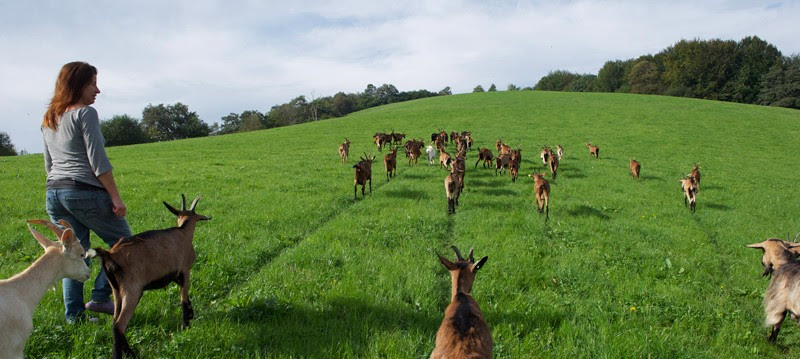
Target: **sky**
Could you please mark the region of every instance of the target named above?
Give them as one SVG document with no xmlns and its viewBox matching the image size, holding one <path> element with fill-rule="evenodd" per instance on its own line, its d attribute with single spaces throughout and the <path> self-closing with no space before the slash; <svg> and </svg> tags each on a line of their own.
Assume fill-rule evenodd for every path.
<svg viewBox="0 0 800 359">
<path fill-rule="evenodd" d="M 776 46 L 785 56 L 800 53 L 800 0 L 766 1 L 719 0 L 629 1 L 574 0 L 570 1 L 518 0 L 390 1 L 360 0 L 316 1 L 241 1 L 233 0 L 141 1 L 0 0 L 0 119 L 0 132 L 6 132 L 17 149 L 33 153 L 42 152 L 41 119 L 53 94 L 56 76 L 64 63 L 83 60 L 97 67 L 100 92 L 94 105 L 103 120 L 124 114 L 140 119 L 144 106 L 181 102 L 211 125 L 227 114 L 253 110 L 263 112 L 303 94 L 308 99 L 362 91 L 369 85 L 393 84 L 400 92 L 423 89 L 436 92 L 449 86 L 454 94 L 470 92 L 477 85 L 505 90 L 509 84 L 532 87 L 542 77 L 555 70 L 595 74 L 607 60 L 624 60 L 657 53 L 683 39 L 721 39 L 738 41 L 747 36 L 756 36 Z"/>
</svg>

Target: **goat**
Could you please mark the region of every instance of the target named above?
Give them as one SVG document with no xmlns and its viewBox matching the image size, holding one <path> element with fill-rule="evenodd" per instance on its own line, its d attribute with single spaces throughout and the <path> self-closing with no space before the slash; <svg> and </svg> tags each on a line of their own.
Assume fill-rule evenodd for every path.
<svg viewBox="0 0 800 359">
<path fill-rule="evenodd" d="M 349 139 L 345 138 L 345 142 L 339 145 L 338 151 L 340 158 L 341 163 L 346 163 L 347 160 L 349 155 L 349 147 L 351 143 Z"/>
<path fill-rule="evenodd" d="M 540 153 L 540 157 L 542 161 L 543 165 L 547 165 L 549 161 L 548 162 L 550 155 L 551 157 L 551 151 L 548 146 L 544 146 L 542 149 L 542 151 Z"/>
<path fill-rule="evenodd" d="M 387 180 L 388 181 L 396 175 L 396 159 L 398 148 L 391 146 L 389 154 L 385 155 L 384 160 L 384 164 L 386 172 Z"/>
<path fill-rule="evenodd" d="M 473 140 L 471 136 L 471 134 L 468 134 L 464 136 L 466 140 L 468 149 L 471 149 L 473 145 Z"/>
<path fill-rule="evenodd" d="M 409 166 L 413 160 L 413 164 L 417 164 L 419 159 L 421 155 L 421 146 L 425 144 L 421 141 L 413 143 L 415 144 L 410 148 L 409 164 Z"/>
<path fill-rule="evenodd" d="M 403 133 L 395 133 L 393 130 L 391 136 L 394 143 L 396 145 L 400 144 L 405 137 L 406 135 Z"/>
<path fill-rule="evenodd" d="M 629 163 L 629 168 L 633 177 L 637 180 L 639 180 L 640 176 L 641 164 L 637 161 L 635 159 L 631 159 Z"/>
<path fill-rule="evenodd" d="M 557 146 L 557 154 L 559 161 L 562 159 L 563 155 L 563 148 L 559 143 Z"/>
<path fill-rule="evenodd" d="M 455 207 L 458 205 L 458 200 L 460 196 L 462 185 L 459 178 L 463 178 L 463 170 L 460 175 L 458 171 L 455 166 L 450 164 L 451 160 L 448 157 L 448 165 L 450 165 L 450 173 L 444 180 L 444 184 L 446 196 L 448 200 L 448 214 L 452 214 L 456 213 Z"/>
<path fill-rule="evenodd" d="M 450 143 L 451 142 L 455 142 L 459 137 L 459 133 L 454 131 L 452 131 L 449 136 Z"/>
<path fill-rule="evenodd" d="M 84 259 L 85 253 L 72 228 L 64 219 L 60 221 L 65 230 L 46 220 L 28 220 L 28 228 L 33 236 L 45 251 L 37 260 L 21 272 L 8 279 L 0 280 L 0 328 L 4 328 L 0 338 L 0 356 L 11 358 L 23 358 L 25 345 L 33 329 L 33 315 L 36 307 L 51 286 L 57 281 L 65 277 L 80 281 L 88 280 L 90 276 L 90 271 Z M 33 228 L 30 224 L 45 224 L 56 234 L 59 242 L 52 241 Z"/>
<path fill-rule="evenodd" d="M 482 268 L 488 260 L 488 255 L 475 262 L 472 249 L 470 249 L 468 258 L 464 259 L 456 246 L 452 246 L 458 261 L 452 262 L 437 253 L 441 263 L 451 274 L 451 301 L 445 310 L 445 315 L 436 335 L 435 347 L 430 356 L 431 359 L 456 358 L 491 358 L 493 347 L 491 333 L 479 306 L 470 293 L 478 270 Z"/>
<path fill-rule="evenodd" d="M 597 158 L 599 158 L 599 147 L 597 146 L 592 145 L 591 143 L 587 143 L 586 147 L 589 148 L 590 152 L 590 155 L 592 155 L 596 157 Z"/>
<path fill-rule="evenodd" d="M 426 147 L 426 152 L 429 165 L 430 166 L 432 165 L 434 160 L 436 156 L 436 149 L 431 145 L 430 145 Z"/>
<path fill-rule="evenodd" d="M 541 214 L 544 211 L 546 214 L 546 222 L 549 218 L 549 201 L 550 187 L 549 182 L 545 179 L 543 174 L 533 173 L 528 176 L 534 179 L 534 191 L 537 209 Z"/>
<path fill-rule="evenodd" d="M 508 169 L 510 165 L 511 159 L 511 155 L 509 154 L 501 154 L 496 157 L 495 162 L 496 167 L 495 170 L 495 174 L 497 177 L 498 173 L 498 169 L 500 172 L 500 174 L 502 174 L 504 169 Z"/>
<path fill-rule="evenodd" d="M 165 207 L 177 217 L 177 227 L 146 231 L 120 240 L 108 251 L 99 247 L 95 249 L 105 271 L 112 289 L 114 301 L 113 350 L 112 358 L 121 358 L 125 355 L 136 356 L 126 339 L 125 333 L 136 307 L 145 290 L 164 288 L 173 281 L 180 286 L 182 313 L 182 328 L 188 328 L 194 313 L 189 296 L 190 272 L 196 257 L 193 242 L 194 231 L 198 221 L 210 220 L 211 218 L 195 212 L 196 205 L 203 196 L 197 196 L 187 211 L 185 195 L 181 194 L 181 210 L 176 209 L 164 201 Z"/>
<path fill-rule="evenodd" d="M 370 194 L 372 193 L 371 170 L 372 163 L 375 157 L 374 156 L 370 156 L 365 153 L 365 157 L 360 157 L 361 161 L 353 166 L 354 170 L 354 202 L 357 198 L 357 189 L 358 185 L 362 185 L 361 186 L 362 197 L 365 196 L 365 186 L 368 181 L 369 185 Z"/>
<path fill-rule="evenodd" d="M 496 147 L 498 152 L 498 156 L 505 154 L 510 154 L 511 150 L 512 150 L 510 146 L 505 145 L 502 140 L 498 140 L 496 143 Z"/>
<path fill-rule="evenodd" d="M 678 181 L 681 183 L 682 190 L 684 194 L 684 201 L 685 207 L 688 203 L 691 212 L 695 212 L 696 204 L 696 198 L 697 188 L 695 183 L 692 177 L 687 177 L 689 178 L 684 178 Z"/>
<path fill-rule="evenodd" d="M 459 178 L 459 185 L 460 189 L 459 194 L 463 191 L 465 184 L 464 178 L 466 170 L 466 160 L 463 153 L 459 152 L 451 164 L 452 168 L 456 171 Z"/>
<path fill-rule="evenodd" d="M 693 179 L 696 186 L 696 188 L 699 192 L 700 182 L 700 174 L 699 167 L 700 169 L 699 163 L 695 163 L 692 170 L 688 176 L 692 178 Z"/>
<path fill-rule="evenodd" d="M 383 133 L 375 133 L 373 136 L 374 142 L 378 148 L 379 152 L 382 152 L 382 148 L 388 143 L 390 144 L 392 140 L 392 138 L 389 134 Z"/>
<path fill-rule="evenodd" d="M 762 242 L 748 245 L 745 246 L 749 248 L 761 249 L 763 253 L 761 261 L 764 268 L 762 275 L 762 277 L 770 276 L 774 271 L 780 269 L 782 266 L 792 262 L 796 257 L 796 250 L 800 248 L 800 243 L 794 243 L 775 238 L 770 238 Z"/>
<path fill-rule="evenodd" d="M 448 168 L 451 160 L 451 156 L 444 149 L 440 149 L 440 153 L 439 158 L 440 169 L 444 167 L 444 168 Z"/>
<path fill-rule="evenodd" d="M 489 149 L 485 148 L 481 148 L 479 151 L 478 157 L 479 157 L 477 162 L 476 160 L 475 168 L 479 162 L 483 161 L 483 168 L 487 168 L 486 167 L 488 161 L 490 167 L 493 162 L 493 155 L 491 151 Z"/>
<path fill-rule="evenodd" d="M 513 182 L 515 182 L 517 178 L 520 167 L 521 161 L 521 149 L 516 149 L 511 152 L 510 156 L 509 167 L 509 171 Z"/>
<path fill-rule="evenodd" d="M 776 340 L 782 324 L 788 312 L 793 320 L 800 323 L 800 264 L 791 251 L 787 243 L 779 239 L 771 238 L 763 242 L 749 245 L 746 247 L 763 249 L 764 253 L 762 259 L 762 263 L 765 267 L 764 275 L 772 274 L 769 285 L 764 296 L 765 325 L 772 328 L 768 340 L 774 344 Z"/>
<path fill-rule="evenodd" d="M 551 152 L 549 158 L 548 163 L 548 167 L 552 175 L 553 180 L 555 181 L 557 176 L 557 173 L 559 165 L 559 158 L 556 156 Z"/>
</svg>

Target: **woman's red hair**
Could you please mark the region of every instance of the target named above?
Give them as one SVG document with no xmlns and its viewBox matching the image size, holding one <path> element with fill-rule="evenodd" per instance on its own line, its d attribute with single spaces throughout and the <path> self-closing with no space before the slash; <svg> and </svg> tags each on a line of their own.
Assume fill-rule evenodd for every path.
<svg viewBox="0 0 800 359">
<path fill-rule="evenodd" d="M 83 90 L 97 73 L 97 69 L 93 66 L 85 62 L 72 62 L 66 64 L 62 67 L 57 79 L 54 93 L 43 119 L 42 127 L 48 127 L 56 131 L 59 119 L 66 111 L 68 107 L 81 101 Z"/>
</svg>

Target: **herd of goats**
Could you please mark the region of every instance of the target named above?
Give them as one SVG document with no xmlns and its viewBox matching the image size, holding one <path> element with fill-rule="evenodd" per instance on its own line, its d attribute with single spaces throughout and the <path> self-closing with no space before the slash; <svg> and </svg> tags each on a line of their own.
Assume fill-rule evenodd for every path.
<svg viewBox="0 0 800 359">
<path fill-rule="evenodd" d="M 438 166 L 450 171 L 443 181 L 448 205 L 448 213 L 455 213 L 459 197 L 464 187 L 464 178 L 466 171 L 466 153 L 472 148 L 473 142 L 471 131 L 450 132 L 449 136 L 445 131 L 439 130 L 431 134 L 431 142 L 425 149 L 429 165 L 433 165 L 438 153 Z M 480 148 L 475 167 L 483 161 L 483 167 L 495 165 L 495 175 L 507 172 L 511 175 L 512 182 L 516 182 L 519 173 L 522 157 L 520 148 L 513 149 L 498 139 L 495 144 L 497 156 L 488 148 Z M 398 147 L 405 137 L 405 133 L 375 133 L 372 138 L 380 153 L 387 144 L 391 150 L 384 157 L 384 166 L 388 181 L 396 174 Z M 354 166 L 354 202 L 357 198 L 357 189 L 360 184 L 362 196 L 365 196 L 365 186 L 369 183 L 369 191 L 372 192 L 372 163 L 376 157 L 365 154 Z M 543 173 L 534 172 L 528 175 L 534 182 L 534 193 L 538 212 L 545 214 L 545 221 L 549 220 L 549 208 L 550 184 Z M 700 183 L 700 167 L 696 162 L 690 173 L 680 180 L 685 205 L 694 213 L 696 207 L 696 198 Z M 554 181 L 557 177 L 559 165 L 564 153 L 563 147 L 559 144 L 554 152 L 549 146 L 544 146 L 540 153 L 541 161 L 549 170 Z M 422 149 L 425 144 L 424 140 L 410 139 L 403 146 L 409 164 L 416 164 L 422 155 Z M 338 152 L 341 163 L 347 163 L 351 141 L 345 137 L 345 141 L 339 145 Z M 632 158 L 628 164 L 632 176 L 638 180 L 641 169 L 641 163 Z M 590 155 L 599 158 L 599 147 L 587 142 Z M 447 152 L 448 143 L 455 145 L 454 155 Z"/>
<path fill-rule="evenodd" d="M 46 220 L 29 220 L 29 231 L 46 252 L 27 268 L 9 279 L 0 280 L 0 328 L 4 328 L 0 340 L 0 358 L 22 358 L 27 340 L 32 332 L 34 310 L 48 289 L 58 280 L 66 278 L 82 281 L 89 279 L 90 272 L 85 259 L 99 257 L 113 291 L 113 358 L 136 357 L 124 335 L 144 290 L 163 288 L 174 281 L 181 287 L 182 327 L 187 328 L 195 315 L 189 297 L 190 272 L 196 257 L 192 241 L 197 223 L 211 218 L 194 211 L 201 196 L 196 197 L 187 210 L 186 198 L 182 194 L 182 206 L 179 210 L 164 202 L 167 209 L 177 217 L 177 227 L 146 231 L 120 240 L 108 250 L 99 248 L 84 250 L 69 223 L 63 220 L 58 225 Z M 493 347 L 491 333 L 479 306 L 470 294 L 476 273 L 489 259 L 485 256 L 476 262 L 472 248 L 465 259 L 457 247 L 451 246 L 456 256 L 455 262 L 437 254 L 441 263 L 451 274 L 451 301 L 445 310 L 444 318 L 437 332 L 431 358 L 491 358 Z M 775 342 L 787 314 L 800 324 L 800 243 L 795 243 L 799 235 L 792 241 L 773 238 L 747 246 L 762 250 L 763 276 L 772 276 L 764 298 L 765 324 L 771 327 L 769 342 Z M 447 134 L 441 130 L 431 135 L 431 144 L 425 149 L 429 165 L 433 165 L 438 150 L 439 167 L 448 169 L 449 173 L 444 182 L 448 203 L 448 213 L 454 213 L 464 181 L 466 154 L 473 142 L 470 131 Z M 496 141 L 497 157 L 488 149 L 481 147 L 475 167 L 483 160 L 484 167 L 494 164 L 496 173 L 507 170 L 515 182 L 521 161 L 521 151 Z M 383 158 L 388 180 L 395 175 L 398 146 L 403 141 L 404 134 L 375 133 L 374 140 L 380 151 L 387 143 L 392 151 Z M 690 174 L 681 180 L 685 203 L 694 212 L 700 181 L 699 167 L 696 163 Z M 357 186 L 362 185 L 362 197 L 367 181 L 371 189 L 371 165 L 375 157 L 366 155 L 354 167 L 355 171 L 354 198 L 357 194 Z M 533 173 L 538 210 L 549 216 L 549 183 L 541 173 Z M 563 147 L 558 145 L 555 152 L 545 146 L 540 154 L 543 163 L 550 169 L 553 180 L 557 175 L 558 165 L 563 156 Z M 421 158 L 424 141 L 410 140 L 403 145 L 410 164 Z M 31 224 L 45 225 L 59 239 L 54 242 L 33 228 Z M 346 139 L 338 148 L 342 163 L 348 160 L 350 141 Z M 641 167 L 639 162 L 630 160 L 631 175 L 638 180 Z M 591 155 L 599 158 L 599 147 L 587 144 Z M 448 142 L 456 145 L 455 157 L 446 151 Z"/>
</svg>

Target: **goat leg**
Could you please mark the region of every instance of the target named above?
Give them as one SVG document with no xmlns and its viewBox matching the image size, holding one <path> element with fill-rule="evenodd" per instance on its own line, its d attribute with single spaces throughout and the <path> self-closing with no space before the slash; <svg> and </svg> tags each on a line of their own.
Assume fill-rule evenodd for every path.
<svg viewBox="0 0 800 359">
<path fill-rule="evenodd" d="M 194 313 L 189 296 L 190 278 L 189 271 L 182 273 L 181 293 L 182 315 L 182 322 L 183 328 L 188 328 L 190 325 L 190 320 L 194 318 Z"/>
<path fill-rule="evenodd" d="M 128 324 L 139 301 L 143 292 L 141 290 L 130 292 L 122 292 L 122 306 L 115 320 L 113 328 L 113 359 L 122 359 L 124 355 L 136 358 L 135 352 L 131 349 L 125 335 Z"/>
</svg>

